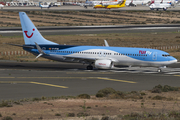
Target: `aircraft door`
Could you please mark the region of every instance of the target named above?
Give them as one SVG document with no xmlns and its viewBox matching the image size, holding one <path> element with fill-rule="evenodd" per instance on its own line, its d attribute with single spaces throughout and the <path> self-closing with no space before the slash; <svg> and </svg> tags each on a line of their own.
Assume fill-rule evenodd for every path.
<svg viewBox="0 0 180 120">
<path fill-rule="evenodd" d="M 152 60 L 157 60 L 157 52 L 153 52 L 152 56 Z"/>
<path fill-rule="evenodd" d="M 103 52 L 103 57 L 106 57 L 106 52 Z"/>
<path fill-rule="evenodd" d="M 106 52 L 100 51 L 99 53 L 99 57 L 106 57 Z"/>
<path fill-rule="evenodd" d="M 103 52 L 101 50 L 99 53 L 99 57 L 102 57 L 103 56 Z"/>
</svg>

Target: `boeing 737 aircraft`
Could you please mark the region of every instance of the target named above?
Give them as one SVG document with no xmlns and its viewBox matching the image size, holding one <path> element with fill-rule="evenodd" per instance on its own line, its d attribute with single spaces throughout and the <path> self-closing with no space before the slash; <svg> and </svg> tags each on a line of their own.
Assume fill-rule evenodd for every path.
<svg viewBox="0 0 180 120">
<path fill-rule="evenodd" d="M 103 3 L 98 5 L 96 5 L 95 4 L 94 9 L 99 8 L 107 8 L 105 9 L 118 8 L 125 7 L 125 4 L 126 0 L 122 0 L 123 1 L 119 1 L 118 3 L 116 2 L 112 3 L 114 2 L 107 4 Z"/>
<path fill-rule="evenodd" d="M 87 68 L 88 70 L 92 70 L 94 65 L 95 68 L 102 69 L 113 69 L 114 65 L 126 65 L 130 66 L 134 65 L 139 66 L 151 66 L 158 67 L 158 71 L 160 72 L 161 70 L 160 68 L 170 64 L 178 62 L 176 61 L 178 60 L 171 56 L 166 52 L 160 50 L 152 49 L 141 48 L 121 47 L 110 47 L 106 41 L 105 42 L 105 46 L 84 46 L 64 45 L 60 45 L 58 44 L 45 39 L 39 32 L 32 22 L 28 17 L 25 12 L 19 12 L 20 19 L 24 38 L 25 44 L 26 45 L 15 45 L 18 46 L 23 47 L 23 49 L 37 56 L 36 58 L 41 57 L 42 57 L 53 60 L 64 62 L 77 62 L 85 64 L 88 64 Z"/>
<path fill-rule="evenodd" d="M 86 3 L 84 4 L 93 6 L 97 5 L 102 4 L 108 4 L 106 5 L 112 4 L 116 4 L 120 1 L 116 0 L 110 1 L 90 1 L 86 0 Z"/>
</svg>

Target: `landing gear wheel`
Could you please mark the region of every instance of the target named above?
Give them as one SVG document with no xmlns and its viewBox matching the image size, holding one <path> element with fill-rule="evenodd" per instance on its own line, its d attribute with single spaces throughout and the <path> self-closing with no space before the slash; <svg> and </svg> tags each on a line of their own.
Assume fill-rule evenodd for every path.
<svg viewBox="0 0 180 120">
<path fill-rule="evenodd" d="M 87 66 L 87 70 L 93 70 L 93 66 Z"/>
<path fill-rule="evenodd" d="M 163 71 L 160 69 L 158 69 L 157 72 L 160 73 Z"/>
</svg>

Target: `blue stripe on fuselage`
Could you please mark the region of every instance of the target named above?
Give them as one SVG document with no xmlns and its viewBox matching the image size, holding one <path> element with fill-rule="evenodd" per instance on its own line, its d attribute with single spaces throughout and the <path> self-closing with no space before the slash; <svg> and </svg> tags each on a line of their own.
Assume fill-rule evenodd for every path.
<svg viewBox="0 0 180 120">
<path fill-rule="evenodd" d="M 155 62 L 160 61 L 158 62 L 164 61 L 168 61 L 168 58 L 170 61 L 173 57 L 171 59 L 171 56 L 165 57 L 162 56 L 162 54 L 167 54 L 169 53 L 160 50 L 144 48 L 140 48 L 122 47 L 112 47 L 94 46 L 82 46 L 64 45 L 39 45 L 44 51 L 45 53 L 50 54 L 68 55 L 75 54 L 67 52 L 69 53 L 56 52 L 59 51 L 64 51 L 77 52 L 81 52 L 87 50 L 100 49 L 100 51 L 95 51 L 98 52 L 103 52 L 103 50 L 109 50 L 113 52 L 113 51 L 118 53 L 125 54 L 127 56 L 138 60 Z M 26 50 L 33 53 L 38 54 L 39 52 L 37 50 L 35 45 L 24 45 L 27 46 L 32 46 L 36 49 L 25 48 L 24 46 L 24 50 Z"/>
</svg>

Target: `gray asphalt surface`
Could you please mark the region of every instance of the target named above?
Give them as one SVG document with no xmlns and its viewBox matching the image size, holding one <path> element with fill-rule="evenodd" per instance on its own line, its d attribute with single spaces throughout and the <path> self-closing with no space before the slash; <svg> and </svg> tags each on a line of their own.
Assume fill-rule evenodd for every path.
<svg viewBox="0 0 180 120">
<path fill-rule="evenodd" d="M 64 27 L 66 28 L 60 27 L 49 27 L 51 28 L 46 27 L 42 27 L 38 28 L 42 35 L 67 35 L 72 34 L 70 35 L 81 34 L 98 34 L 115 33 L 141 33 L 164 32 L 175 32 L 180 31 L 180 26 L 176 25 L 165 25 L 147 26 L 142 26 L 142 27 L 138 25 L 137 26 L 133 25 L 131 26 L 124 26 L 120 27 L 116 26 L 112 26 L 100 27 L 100 25 L 98 29 L 98 27 L 79 27 L 81 28 L 73 27 Z M 0 28 L 0 35 L 5 36 L 22 36 L 22 33 L 21 28 Z"/>
<path fill-rule="evenodd" d="M 180 69 L 177 68 L 180 66 L 179 64 L 172 66 L 169 66 L 173 68 L 168 68 L 162 73 L 157 73 L 155 68 L 138 68 L 134 67 L 130 68 L 124 67 L 119 69 L 113 70 L 91 70 L 89 71 L 84 68 L 87 67 L 81 64 L 53 62 L 52 63 L 48 62 L 23 63 L 16 62 L 10 61 L 12 62 L 8 62 L 0 61 L 0 100 L 15 99 L 31 98 L 45 96 L 50 97 L 54 96 L 73 95 L 73 96 L 85 93 L 92 95 L 96 94 L 98 90 L 108 87 L 112 87 L 116 90 L 122 91 L 149 90 L 153 88 L 154 86 L 159 84 L 163 85 L 178 86 L 180 83 Z"/>
</svg>

